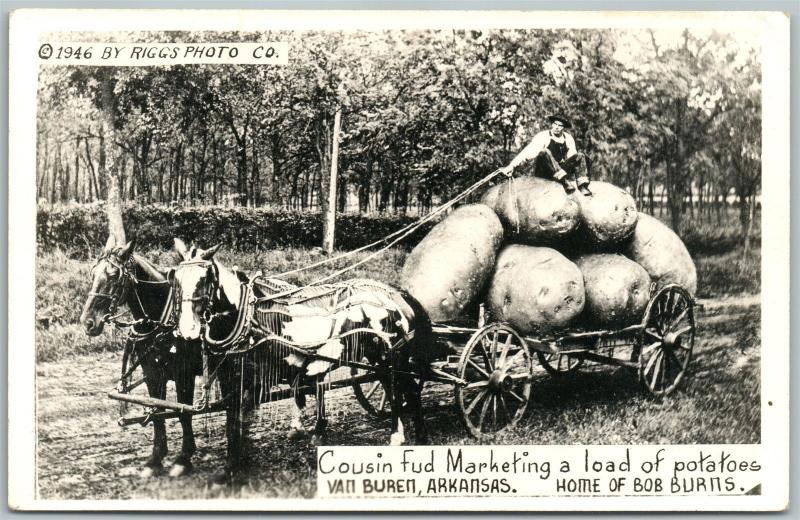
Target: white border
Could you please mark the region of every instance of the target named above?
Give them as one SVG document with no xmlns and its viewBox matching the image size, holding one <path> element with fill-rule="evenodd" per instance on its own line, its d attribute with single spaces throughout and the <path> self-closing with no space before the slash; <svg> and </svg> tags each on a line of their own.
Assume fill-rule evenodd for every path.
<svg viewBox="0 0 800 520">
<path fill-rule="evenodd" d="M 702 510 L 773 510 L 786 508 L 789 494 L 789 53 L 789 18 L 781 13 L 745 12 L 506 12 L 426 11 L 422 17 L 416 11 L 278 11 L 94 10 L 25 10 L 11 13 L 9 93 L 9 274 L 9 294 L 15 294 L 14 306 L 9 306 L 8 402 L 9 424 L 9 505 L 14 508 L 44 510 L 123 510 L 146 509 L 175 510 L 425 510 Z M 731 497 L 521 498 L 486 499 L 328 500 L 287 499 L 167 501 L 141 500 L 53 501 L 35 499 L 35 403 L 34 294 L 36 193 L 29 173 L 35 171 L 37 67 L 38 34 L 59 31 L 228 30 L 259 31 L 269 29 L 367 29 L 503 28 L 563 28 L 567 19 L 569 28 L 708 27 L 756 31 L 763 35 L 763 141 L 762 296 L 762 361 L 762 437 L 764 469 L 771 479 L 763 484 L 761 496 Z"/>
</svg>

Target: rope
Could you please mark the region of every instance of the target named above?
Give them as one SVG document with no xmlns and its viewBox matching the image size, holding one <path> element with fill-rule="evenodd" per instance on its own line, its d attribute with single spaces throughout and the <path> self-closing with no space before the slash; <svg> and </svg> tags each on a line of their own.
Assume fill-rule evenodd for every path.
<svg viewBox="0 0 800 520">
<path fill-rule="evenodd" d="M 387 236 L 380 240 L 338 256 L 323 260 L 319 262 L 277 275 L 277 277 L 298 272 L 341 259 L 384 242 L 392 238 L 386 245 L 364 258 L 358 261 L 321 278 L 315 280 L 307 284 L 307 286 L 317 285 L 346 273 L 370 261 L 383 253 L 412 234 L 424 224 L 453 206 L 470 195 L 502 172 L 498 169 L 475 183 L 447 202 L 439 206 L 417 221 Z M 303 290 L 303 286 L 266 296 L 262 300 L 272 300 L 294 294 Z"/>
<path fill-rule="evenodd" d="M 520 228 L 520 218 L 519 203 L 516 184 L 513 175 L 510 179 L 510 183 L 512 191 L 512 196 L 514 204 L 514 213 L 516 221 L 515 228 L 516 233 L 519 234 Z"/>
<path fill-rule="evenodd" d="M 278 278 L 304 271 L 343 259 L 374 247 L 400 235 L 404 238 L 415 231 L 424 224 L 448 209 L 471 194 L 476 190 L 491 180 L 500 173 L 500 170 L 496 170 L 469 187 L 454 198 L 434 209 L 425 216 L 410 224 L 388 235 L 381 239 L 368 244 L 333 257 L 327 258 L 314 263 L 281 273 L 272 277 Z M 320 283 L 318 281 L 312 283 Z"/>
</svg>

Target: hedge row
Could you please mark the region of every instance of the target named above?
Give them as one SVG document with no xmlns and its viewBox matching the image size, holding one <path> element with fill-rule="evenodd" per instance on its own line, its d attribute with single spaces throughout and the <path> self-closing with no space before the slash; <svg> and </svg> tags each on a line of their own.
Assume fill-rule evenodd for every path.
<svg viewBox="0 0 800 520">
<path fill-rule="evenodd" d="M 322 215 L 318 212 L 299 212 L 291 210 L 212 207 L 180 207 L 127 205 L 123 209 L 123 217 L 129 238 L 135 236 L 140 246 L 159 249 L 170 248 L 174 237 L 206 247 L 222 242 L 227 248 L 246 251 L 291 247 L 310 248 L 320 246 L 322 241 Z M 39 206 L 37 213 L 37 243 L 40 249 L 47 250 L 57 247 L 72 249 L 101 248 L 107 239 L 107 222 L 104 207 L 98 204 L 62 206 Z M 349 250 L 379 240 L 414 221 L 415 217 L 397 216 L 370 216 L 343 214 L 336 217 L 336 249 Z M 433 225 L 428 223 L 402 243 L 407 247 L 416 245 Z"/>
</svg>

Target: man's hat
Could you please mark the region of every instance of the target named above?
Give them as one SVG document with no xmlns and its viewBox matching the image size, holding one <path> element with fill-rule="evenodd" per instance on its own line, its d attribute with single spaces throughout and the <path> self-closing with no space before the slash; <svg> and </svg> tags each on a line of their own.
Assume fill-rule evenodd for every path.
<svg viewBox="0 0 800 520">
<path fill-rule="evenodd" d="M 564 126 L 566 128 L 571 128 L 572 126 L 570 120 L 562 115 L 558 114 L 554 114 L 547 117 L 548 121 L 552 123 L 556 121 L 557 121 L 561 122 Z"/>
</svg>

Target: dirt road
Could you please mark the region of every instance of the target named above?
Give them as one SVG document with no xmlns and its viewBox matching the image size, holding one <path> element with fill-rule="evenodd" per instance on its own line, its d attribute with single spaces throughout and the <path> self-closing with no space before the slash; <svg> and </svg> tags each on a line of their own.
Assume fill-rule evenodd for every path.
<svg viewBox="0 0 800 520">
<path fill-rule="evenodd" d="M 152 447 L 152 427 L 118 427 L 119 404 L 105 397 L 119 369 L 119 355 L 105 354 L 39 364 L 37 369 L 38 419 L 38 487 L 41 499 L 161 498 L 313 496 L 315 489 L 315 449 L 305 440 L 295 443 L 287 441 L 289 400 L 262 406 L 253 428 L 254 462 L 244 486 L 232 490 L 212 491 L 207 484 L 209 477 L 221 468 L 225 452 L 223 420 L 220 414 L 194 420 L 198 447 L 193 474 L 173 480 L 167 474 L 143 481 L 138 474 Z M 759 442 L 760 423 L 760 327 L 759 298 L 749 297 L 716 302 L 699 317 L 696 356 L 688 383 L 676 394 L 660 401 L 647 396 L 629 371 L 593 365 L 567 380 L 556 381 L 537 371 L 531 409 L 515 431 L 496 442 L 512 444 L 641 443 Z M 388 440 L 388 422 L 371 418 L 360 408 L 349 388 L 330 393 L 330 433 L 326 442 L 332 445 L 385 444 Z M 426 416 L 434 444 L 474 443 L 461 425 L 450 387 L 430 384 L 423 393 Z M 181 431 L 176 419 L 167 422 L 170 450 L 167 465 L 179 450 Z"/>
</svg>

